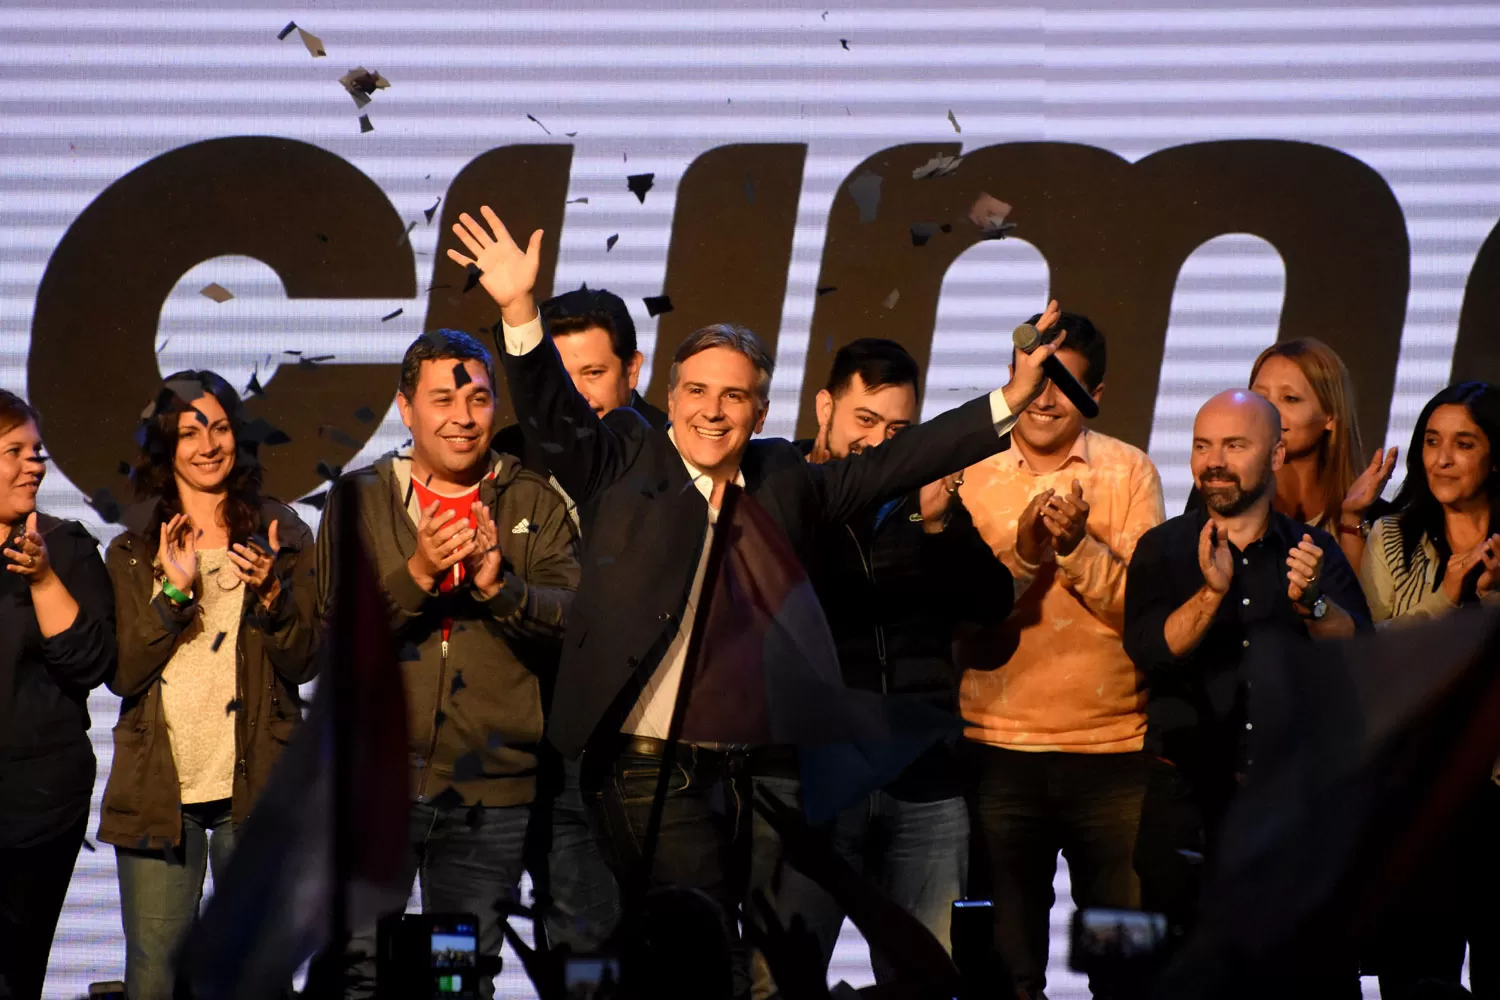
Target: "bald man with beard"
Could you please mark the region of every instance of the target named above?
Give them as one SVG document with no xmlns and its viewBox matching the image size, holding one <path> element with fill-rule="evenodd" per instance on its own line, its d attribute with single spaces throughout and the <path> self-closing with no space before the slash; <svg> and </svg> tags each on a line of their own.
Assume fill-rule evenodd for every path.
<svg viewBox="0 0 1500 1000">
<path fill-rule="evenodd" d="M 1265 399 L 1245 389 L 1216 394 L 1197 412 L 1190 465 L 1205 506 L 1153 527 L 1139 541 L 1127 574 L 1124 645 L 1148 683 L 1146 750 L 1151 759 L 1135 860 L 1145 910 L 1164 913 L 1184 930 L 1193 924 L 1206 867 L 1211 864 L 1222 819 L 1236 788 L 1254 762 L 1248 757 L 1248 687 L 1240 670 L 1253 644 L 1269 628 L 1316 639 L 1347 636 L 1371 626 L 1369 612 L 1356 576 L 1331 535 L 1272 510 L 1276 473 L 1285 458 L 1277 410 Z"/>
</svg>

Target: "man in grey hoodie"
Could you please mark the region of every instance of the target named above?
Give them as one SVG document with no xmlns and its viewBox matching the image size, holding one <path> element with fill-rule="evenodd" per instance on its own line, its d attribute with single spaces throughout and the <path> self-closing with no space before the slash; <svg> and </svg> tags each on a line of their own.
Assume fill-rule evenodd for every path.
<svg viewBox="0 0 1500 1000">
<path fill-rule="evenodd" d="M 482 344 L 462 332 L 442 330 L 425 334 L 408 348 L 402 366 L 397 406 L 413 438 L 409 447 L 343 477 L 337 489 L 356 491 L 362 537 L 386 598 L 405 676 L 413 800 L 410 839 L 425 911 L 475 913 L 480 920 L 480 951 L 498 955 L 503 939 L 494 903 L 517 895 L 543 728 L 542 675 L 556 670 L 560 638 L 580 573 L 565 504 L 542 476 L 522 468 L 518 458 L 490 451 L 495 406 L 493 361 Z M 371 996 L 374 963 L 373 928 L 355 937 L 348 996 Z M 338 504 L 329 502 L 318 540 L 321 595 L 331 595 Z M 480 996 L 493 997 L 493 983 L 484 981 Z"/>
</svg>

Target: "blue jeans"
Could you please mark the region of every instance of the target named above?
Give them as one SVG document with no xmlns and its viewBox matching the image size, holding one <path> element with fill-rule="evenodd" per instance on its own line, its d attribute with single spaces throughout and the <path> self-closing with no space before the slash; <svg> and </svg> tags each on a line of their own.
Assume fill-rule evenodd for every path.
<svg viewBox="0 0 1500 1000">
<path fill-rule="evenodd" d="M 576 954 L 598 950 L 613 932 L 621 917 L 618 886 L 588 822 L 580 787 L 580 764 L 576 761 L 563 762 L 563 784 L 556 797 L 545 803 L 536 804 L 533 820 L 537 850 L 546 860 L 531 872 L 539 909 L 543 912 L 548 940 L 554 946 L 566 945 Z"/>
<path fill-rule="evenodd" d="M 202 899 L 205 874 L 210 867 L 216 879 L 224 872 L 233 849 L 235 833 L 229 799 L 188 805 L 182 807 L 182 835 L 179 847 L 155 852 L 116 847 L 122 923 L 126 944 L 126 992 L 130 1000 L 172 1000 L 178 948 L 197 915 Z"/>
<path fill-rule="evenodd" d="M 954 900 L 962 897 L 966 888 L 969 848 L 969 816 L 963 797 L 926 802 L 902 801 L 879 790 L 838 815 L 830 830 L 835 851 L 852 867 L 872 881 L 882 892 L 917 918 L 950 952 L 951 907 Z M 822 944 L 824 968 L 831 960 L 845 916 L 838 904 L 811 879 L 779 860 L 779 842 L 770 827 L 757 813 L 750 887 L 766 889 L 783 923 L 800 914 Z M 756 782 L 789 803 L 796 801 L 796 781 L 757 777 Z M 756 999 L 778 995 L 758 953 L 755 988 Z M 896 976 L 888 961 L 872 947 L 871 962 L 878 984 L 891 983 Z"/>
<path fill-rule="evenodd" d="M 412 804 L 409 832 L 413 868 L 420 876 L 422 912 L 470 913 L 478 917 L 480 954 L 499 955 L 504 935 L 495 905 L 501 899 L 518 900 L 530 810 L 530 805 L 492 808 L 438 807 L 422 801 Z M 366 998 L 374 996 L 376 932 L 372 925 L 355 933 L 349 947 L 349 977 L 344 995 L 353 998 Z M 480 996 L 488 1000 L 494 996 L 493 980 L 481 979 Z"/>
</svg>

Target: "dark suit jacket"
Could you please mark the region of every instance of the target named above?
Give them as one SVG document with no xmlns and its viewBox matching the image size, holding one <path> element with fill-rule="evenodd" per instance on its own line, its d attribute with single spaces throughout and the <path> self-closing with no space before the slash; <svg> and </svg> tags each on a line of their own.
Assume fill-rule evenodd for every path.
<svg viewBox="0 0 1500 1000">
<path fill-rule="evenodd" d="M 506 426 L 496 433 L 492 440 L 491 449 L 497 453 L 514 455 L 520 459 L 524 468 L 544 476 L 551 476 L 551 464 L 540 448 L 528 442 L 519 423 Z M 665 412 L 646 401 L 638 392 L 632 391 L 631 398 L 627 405 L 642 417 L 651 428 L 665 432 L 669 418 Z"/>
<path fill-rule="evenodd" d="M 594 735 L 616 732 L 678 630 L 707 529 L 707 506 L 667 433 L 651 428 L 637 412 L 623 407 L 598 418 L 575 389 L 549 336 L 526 355 L 503 357 L 510 392 L 528 447 L 545 456 L 554 476 L 579 506 L 583 537 L 582 578 L 570 616 L 548 737 L 565 756 L 576 757 Z M 787 439 L 752 440 L 740 465 L 748 493 L 769 513 L 806 563 L 825 535 L 872 503 L 900 496 L 1001 450 L 987 397 L 982 397 L 902 433 L 886 444 L 843 461 L 811 466 Z"/>
</svg>

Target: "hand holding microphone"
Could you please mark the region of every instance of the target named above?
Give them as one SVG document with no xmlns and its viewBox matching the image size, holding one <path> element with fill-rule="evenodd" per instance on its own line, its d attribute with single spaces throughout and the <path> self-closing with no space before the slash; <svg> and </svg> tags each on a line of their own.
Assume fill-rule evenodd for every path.
<svg viewBox="0 0 1500 1000">
<path fill-rule="evenodd" d="M 1089 391 L 1055 356 L 1066 334 L 1060 330 L 1055 338 L 1046 337 L 1046 332 L 1059 320 L 1060 312 L 1054 299 L 1037 324 L 1021 324 L 1013 331 L 1013 343 L 1016 349 L 1015 370 L 1012 385 L 1030 390 L 1018 407 L 1006 392 L 1013 413 L 1025 406 L 1041 392 L 1046 380 L 1050 379 L 1087 420 L 1098 416 L 1098 404 Z M 1023 370 L 1027 379 L 1023 383 Z"/>
</svg>

